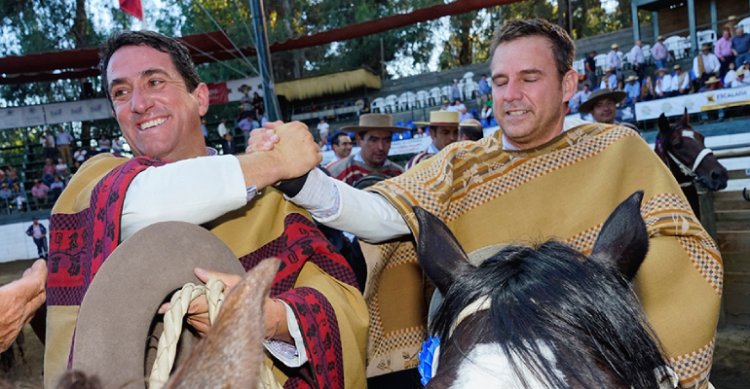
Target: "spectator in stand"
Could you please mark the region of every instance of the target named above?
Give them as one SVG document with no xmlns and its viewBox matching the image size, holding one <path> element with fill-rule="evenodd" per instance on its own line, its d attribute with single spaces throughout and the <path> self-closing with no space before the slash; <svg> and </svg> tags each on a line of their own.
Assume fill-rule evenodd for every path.
<svg viewBox="0 0 750 389">
<path fill-rule="evenodd" d="M 56 202 L 63 190 L 65 186 L 65 184 L 63 180 L 59 176 L 55 176 L 52 182 L 49 187 L 50 187 L 50 189 L 51 199 L 53 203 Z"/>
<path fill-rule="evenodd" d="M 474 119 L 468 119 L 468 120 L 461 122 L 459 128 L 459 141 L 477 141 L 483 138 L 483 126 L 478 120 Z"/>
<path fill-rule="evenodd" d="M 734 88 L 750 86 L 750 81 L 747 76 L 748 72 L 743 69 L 736 72 L 736 76 L 734 80 L 732 80 L 730 84 L 725 84 L 725 87 Z"/>
<path fill-rule="evenodd" d="M 474 117 L 468 112 L 467 108 L 463 102 L 459 99 L 455 99 L 453 102 L 445 111 L 452 112 L 457 112 L 459 115 L 459 120 L 470 119 Z"/>
<path fill-rule="evenodd" d="M 11 201 L 13 197 L 13 194 L 7 182 L 3 182 L 0 186 L 0 203 L 2 207 L 9 210 L 11 207 Z"/>
<path fill-rule="evenodd" d="M 457 79 L 453 79 L 453 82 L 451 88 L 451 100 L 455 101 L 457 100 L 461 100 L 462 97 L 458 81 Z"/>
<path fill-rule="evenodd" d="M 326 121 L 324 117 L 320 117 L 319 123 L 316 128 L 318 132 L 319 140 L 319 144 L 321 148 L 326 148 L 328 141 L 328 136 L 330 125 Z"/>
<path fill-rule="evenodd" d="M 716 76 L 712 75 L 704 82 L 704 87 L 699 90 L 699 92 L 712 91 L 718 90 L 722 88 L 721 82 Z M 717 109 L 717 117 L 718 121 L 723 121 L 725 114 L 725 109 Z M 700 118 L 701 122 L 706 122 L 709 118 L 709 112 L 705 111 L 701 111 Z"/>
<path fill-rule="evenodd" d="M 489 97 L 484 103 L 482 106 L 482 109 L 480 113 L 480 119 L 483 126 L 485 127 L 489 126 L 489 124 L 493 116 L 492 107 L 493 104 L 491 99 Z"/>
<path fill-rule="evenodd" d="M 55 143 L 58 150 L 59 154 L 67 163 L 72 165 L 73 161 L 72 154 L 71 145 L 74 140 L 73 137 L 60 126 L 56 135 Z"/>
<path fill-rule="evenodd" d="M 31 189 L 31 193 L 34 200 L 35 205 L 36 209 L 41 209 L 48 206 L 48 193 L 50 189 L 49 187 L 38 179 L 36 179 Z"/>
<path fill-rule="evenodd" d="M 602 78 L 601 83 L 599 89 L 605 89 L 618 90 L 618 81 L 615 70 L 614 68 L 607 68 L 604 75 Z"/>
<path fill-rule="evenodd" d="M 264 103 L 263 98 L 259 95 L 257 91 L 253 93 L 253 98 L 251 103 L 252 105 L 253 112 L 255 113 L 254 117 L 258 117 L 262 116 L 265 111 L 264 110 Z"/>
<path fill-rule="evenodd" d="M 639 79 L 636 75 L 630 75 L 626 80 L 623 90 L 626 94 L 624 102 L 625 106 L 633 106 L 636 102 L 640 101 L 640 97 L 641 89 Z"/>
<path fill-rule="evenodd" d="M 656 68 L 666 68 L 666 65 L 669 54 L 667 49 L 663 42 L 664 42 L 664 36 L 659 35 L 656 42 L 651 49 L 651 55 L 654 60 Z"/>
<path fill-rule="evenodd" d="M 649 101 L 655 98 L 654 86 L 652 81 L 651 76 L 647 76 L 641 83 L 641 101 Z"/>
<path fill-rule="evenodd" d="M 6 181 L 8 184 L 12 186 L 18 184 L 19 180 L 18 179 L 18 175 L 17 171 L 12 165 L 8 164 L 5 169 Z"/>
<path fill-rule="evenodd" d="M 611 45 L 611 49 L 607 55 L 606 60 L 606 65 L 608 69 L 613 69 L 613 73 L 617 76 L 618 81 L 622 79 L 622 59 L 623 55 L 619 50 L 619 46 L 616 42 Z M 613 88 L 610 85 L 610 89 L 617 89 L 617 87 Z"/>
<path fill-rule="evenodd" d="M 697 89 L 702 88 L 707 80 L 719 72 L 721 65 L 716 55 L 711 50 L 711 44 L 707 43 L 704 43 L 701 48 L 701 52 L 693 59 L 693 73 L 696 78 Z"/>
<path fill-rule="evenodd" d="M 736 57 L 735 62 L 736 67 L 738 67 L 746 61 L 750 60 L 750 56 L 749 52 L 750 48 L 750 35 L 745 32 L 743 26 L 738 24 L 735 30 L 735 35 L 732 39 L 732 47 L 733 53 Z"/>
<path fill-rule="evenodd" d="M 40 223 L 37 217 L 32 217 L 32 225 L 30 225 L 26 231 L 27 236 L 32 237 L 34 242 L 37 247 L 38 253 L 38 257 L 41 258 L 47 259 L 48 252 L 47 237 L 47 230 L 44 225 Z"/>
<path fill-rule="evenodd" d="M 122 156 L 123 149 L 123 145 L 122 141 L 120 137 L 116 137 L 112 144 L 112 154 L 118 157 Z"/>
<path fill-rule="evenodd" d="M 671 76 L 667 72 L 667 68 L 659 68 L 657 71 L 657 75 L 654 86 L 655 98 L 661 98 L 668 97 L 671 90 Z"/>
<path fill-rule="evenodd" d="M 577 113 L 580 106 L 582 104 L 590 97 L 591 91 L 588 83 L 584 81 L 580 86 L 579 90 L 571 99 L 568 104 L 571 113 Z"/>
<path fill-rule="evenodd" d="M 584 68 L 585 72 L 586 80 L 592 88 L 596 88 L 598 84 L 597 80 L 596 69 L 596 63 L 595 59 L 597 52 L 593 50 L 589 52 L 584 61 Z"/>
<path fill-rule="evenodd" d="M 339 131 L 334 133 L 331 140 L 332 144 L 332 148 L 334 152 L 336 159 L 328 164 L 326 167 L 327 168 L 339 160 L 347 158 L 351 153 L 353 146 L 353 142 L 351 138 L 347 132 Z"/>
<path fill-rule="evenodd" d="M 50 158 L 54 159 L 57 155 L 57 151 L 55 143 L 55 138 L 51 131 L 45 130 L 41 140 L 41 143 L 43 147 L 43 152 L 44 158 Z"/>
<path fill-rule="evenodd" d="M 481 99 L 487 99 L 491 94 L 491 87 L 487 78 L 487 74 L 482 74 L 482 75 L 478 83 L 478 87 Z"/>
<path fill-rule="evenodd" d="M 64 158 L 58 158 L 58 162 L 55 166 L 55 176 L 60 177 L 64 180 L 69 176 L 70 172 L 68 164 L 62 159 Z"/>
<path fill-rule="evenodd" d="M 634 45 L 628 54 L 628 61 L 632 64 L 633 68 L 637 75 L 638 79 L 642 79 L 645 74 L 645 57 L 642 48 L 642 40 L 636 40 Z"/>
<path fill-rule="evenodd" d="M 690 78 L 687 72 L 682 69 L 680 64 L 675 64 L 673 68 L 675 70 L 671 76 L 670 96 L 683 95 L 690 93 Z"/>
<path fill-rule="evenodd" d="M 254 124 L 254 120 L 252 118 L 252 114 L 249 112 L 244 112 L 241 114 L 241 118 L 238 123 L 238 127 L 242 132 L 244 139 L 244 145 L 247 145 L 247 140 L 248 142 L 250 132 L 254 129 L 257 128 Z"/>
<path fill-rule="evenodd" d="M 585 103 L 580 106 L 579 111 L 584 114 L 591 114 L 595 122 L 621 125 L 639 131 L 638 128 L 630 123 L 616 121 L 617 111 L 618 104 L 622 102 L 627 95 L 621 91 L 614 91 L 605 89 L 601 89 L 592 93 L 590 97 Z"/>
<path fill-rule="evenodd" d="M 732 85 L 733 81 L 736 79 L 736 75 L 737 73 L 735 70 L 735 66 L 734 62 L 732 62 L 728 64 L 728 69 L 722 80 L 723 81 L 723 85 Z M 739 69 L 742 70 L 742 68 Z"/>
<path fill-rule="evenodd" d="M 55 166 L 52 158 L 45 158 L 45 164 L 42 169 L 42 179 L 47 185 L 51 184 L 55 175 Z"/>
<path fill-rule="evenodd" d="M 98 140 L 97 141 L 98 148 L 98 152 L 103 153 L 107 153 L 111 152 L 112 147 L 112 143 L 111 139 L 108 138 L 104 132 L 102 132 Z M 86 159 L 92 156 L 93 155 L 89 155 Z"/>
<path fill-rule="evenodd" d="M 227 135 L 230 133 L 226 125 L 227 119 L 222 119 L 220 123 L 217 127 L 217 132 L 221 141 L 222 154 L 232 154 L 232 150 L 230 148 L 228 144 Z"/>
<path fill-rule="evenodd" d="M 725 27 L 722 31 L 722 36 L 716 42 L 714 49 L 714 53 L 720 61 L 720 70 L 719 74 L 721 79 L 723 79 L 729 69 L 729 64 L 733 64 L 736 58 L 732 49 L 732 37 L 730 28 Z"/>
<path fill-rule="evenodd" d="M 15 196 L 14 200 L 16 205 L 16 209 L 20 212 L 25 212 L 26 210 L 27 199 L 23 191 L 19 190 L 15 191 Z"/>
</svg>

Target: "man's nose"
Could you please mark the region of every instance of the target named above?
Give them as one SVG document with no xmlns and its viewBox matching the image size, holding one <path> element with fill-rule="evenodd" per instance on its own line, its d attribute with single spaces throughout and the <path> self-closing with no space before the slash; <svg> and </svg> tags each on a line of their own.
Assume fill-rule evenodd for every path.
<svg viewBox="0 0 750 389">
<path fill-rule="evenodd" d="M 131 94 L 131 111 L 138 113 L 144 113 L 150 108 L 153 103 L 152 99 L 149 93 L 144 92 L 138 88 L 134 88 Z"/>
<path fill-rule="evenodd" d="M 504 101 L 509 101 L 520 100 L 522 97 L 522 89 L 520 81 L 512 80 L 508 80 L 507 84 L 505 85 L 503 97 Z"/>
</svg>

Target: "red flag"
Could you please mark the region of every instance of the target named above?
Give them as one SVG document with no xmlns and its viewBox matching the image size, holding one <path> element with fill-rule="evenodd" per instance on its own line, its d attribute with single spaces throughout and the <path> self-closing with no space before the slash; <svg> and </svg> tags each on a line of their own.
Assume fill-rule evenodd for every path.
<svg viewBox="0 0 750 389">
<path fill-rule="evenodd" d="M 120 7 L 124 12 L 137 18 L 140 20 L 143 20 L 143 14 L 141 2 L 140 0 L 119 0 Z"/>
</svg>

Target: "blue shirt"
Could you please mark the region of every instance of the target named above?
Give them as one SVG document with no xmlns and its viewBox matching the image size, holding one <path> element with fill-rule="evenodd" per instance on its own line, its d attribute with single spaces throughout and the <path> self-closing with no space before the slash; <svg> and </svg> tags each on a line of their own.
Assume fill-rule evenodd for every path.
<svg viewBox="0 0 750 389">
<path fill-rule="evenodd" d="M 634 100 L 639 97 L 640 97 L 640 83 L 639 81 L 635 81 L 631 83 L 630 82 L 626 83 L 624 87 L 624 91 L 627 95 L 627 97 Z"/>
<path fill-rule="evenodd" d="M 750 34 L 746 33 L 742 33 L 744 34 L 740 36 L 738 35 L 732 38 L 732 48 L 739 54 L 737 55 L 747 53 L 750 48 Z"/>
</svg>

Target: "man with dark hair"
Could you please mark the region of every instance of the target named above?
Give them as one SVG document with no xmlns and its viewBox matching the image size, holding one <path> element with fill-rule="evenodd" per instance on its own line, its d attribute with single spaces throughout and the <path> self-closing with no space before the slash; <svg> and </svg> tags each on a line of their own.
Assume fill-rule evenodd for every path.
<svg viewBox="0 0 750 389">
<path fill-rule="evenodd" d="M 378 175 L 388 177 L 394 177 L 404 172 L 402 167 L 388 159 L 393 133 L 397 132 L 408 131 L 408 128 L 394 126 L 391 115 L 385 114 L 365 114 L 360 116 L 358 125 L 343 127 L 342 131 L 356 132 L 356 139 L 361 151 L 326 166 L 331 176 L 352 186 L 359 180 L 370 175 Z"/>
<path fill-rule="evenodd" d="M 537 241 L 553 237 L 588 253 L 606 217 L 614 207 L 637 190 L 645 193 L 641 211 L 649 231 L 649 252 L 636 277 L 638 295 L 650 323 L 684 386 L 707 387 L 722 290 L 722 264 L 719 250 L 690 209 L 673 177 L 635 131 L 621 126 L 596 123 L 564 126 L 567 103 L 577 89 L 578 76 L 572 68 L 575 49 L 571 37 L 560 27 L 541 19 L 509 21 L 498 29 L 490 54 L 494 114 L 502 131 L 476 142 L 457 142 L 400 176 L 383 181 L 362 192 L 346 187 L 314 170 L 307 175 L 302 186 L 287 191 L 295 203 L 309 209 L 317 220 L 332 227 L 351 232 L 367 242 L 385 242 L 376 247 L 362 245 L 370 270 L 365 295 L 370 310 L 371 330 L 368 351 L 368 376 L 377 376 L 414 367 L 417 361 L 403 356 L 417 355 L 424 332 L 426 310 L 422 277 L 414 253 L 412 233 L 420 238 L 413 207 L 420 206 L 443 220 L 468 252 L 492 245 L 521 241 Z M 268 135 L 265 131 L 258 134 L 259 144 Z"/>
<path fill-rule="evenodd" d="M 413 156 L 407 163 L 405 167 L 406 171 L 420 162 L 431 157 L 448 145 L 457 141 L 459 136 L 459 113 L 450 111 L 431 111 L 429 122 L 414 122 L 418 126 L 425 126 L 429 127 L 429 134 L 433 141 L 427 149 Z"/>
<path fill-rule="evenodd" d="M 347 158 L 351 153 L 353 147 L 353 143 L 348 133 L 341 131 L 337 131 L 332 137 L 331 141 L 333 150 L 337 160 L 332 161 L 328 166 L 332 165 L 339 160 Z"/>
<path fill-rule="evenodd" d="M 317 146 L 308 131 L 299 122 L 277 128 L 278 135 L 293 134 L 280 141 L 272 153 L 249 152 L 242 155 L 216 155 L 216 151 L 206 147 L 200 126 L 209 104 L 208 87 L 198 77 L 186 48 L 176 40 L 153 32 L 123 32 L 110 38 L 102 52 L 101 73 L 115 117 L 135 156 L 132 160 L 101 153 L 83 164 L 57 202 L 51 217 L 51 246 L 47 293 L 48 303 L 45 375 L 46 386 L 51 387 L 68 364 L 79 306 L 99 268 L 120 243 L 143 228 L 161 221 L 181 221 L 202 225 L 227 244 L 247 270 L 267 257 L 278 257 L 283 263 L 269 298 L 264 303 L 265 344 L 276 380 L 290 387 L 362 387 L 364 383 L 364 356 L 367 313 L 353 273 L 343 257 L 333 251 L 305 212 L 285 201 L 280 193 L 269 187 L 281 179 L 297 177 L 321 161 Z M 200 334 L 208 330 L 205 298 L 191 302 L 187 322 Z M 196 270 L 196 275 L 205 282 L 214 273 Z M 239 278 L 219 275 L 231 287 Z M 300 163 L 285 163 L 294 158 Z"/>
</svg>

